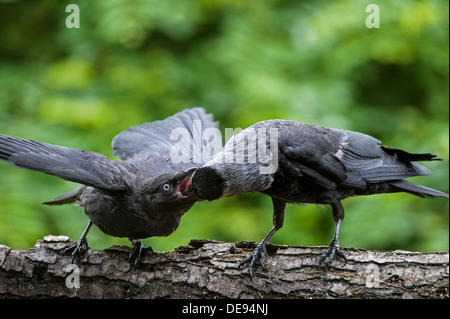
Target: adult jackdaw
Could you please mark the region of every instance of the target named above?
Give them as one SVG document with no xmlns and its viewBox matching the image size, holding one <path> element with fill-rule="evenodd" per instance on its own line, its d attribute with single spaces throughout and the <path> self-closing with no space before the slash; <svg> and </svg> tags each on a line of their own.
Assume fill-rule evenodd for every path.
<svg viewBox="0 0 450 319">
<path fill-rule="evenodd" d="M 217 154 L 202 167 L 197 169 L 192 176 L 190 186 L 182 192 L 193 197 L 197 196 L 202 200 L 211 200 L 247 192 L 261 192 L 270 196 L 273 203 L 273 227 L 248 258 L 244 259 L 241 265 L 250 262 L 249 268 L 251 277 L 257 261 L 263 267 L 266 260 L 266 244 L 276 231 L 282 228 L 286 203 L 310 203 L 331 205 L 334 219 L 336 223 L 334 236 L 326 252 L 322 255 L 319 263 L 327 268 L 336 256 L 346 259 L 339 246 L 339 232 L 344 216 L 344 209 L 340 201 L 350 196 L 367 195 L 383 193 L 405 192 L 421 197 L 449 196 L 445 193 L 406 181 L 407 177 L 431 174 L 430 170 L 414 162 L 421 161 L 441 160 L 432 154 L 414 154 L 398 149 L 381 146 L 377 139 L 361 133 L 340 129 L 333 129 L 287 120 L 267 120 L 253 125 L 237 134 L 227 142 L 221 153 Z"/>
<path fill-rule="evenodd" d="M 83 207 L 85 212 L 89 217 L 89 222 L 79 241 L 73 248 L 73 259 L 88 248 L 86 236 L 93 223 L 106 234 L 117 237 L 127 237 L 133 242 L 133 248 L 129 257 L 137 262 L 140 257 L 142 244 L 138 239 L 170 235 L 178 227 L 181 217 L 195 203 L 194 199 L 180 194 L 188 184 L 193 167 L 198 167 L 204 164 L 208 158 L 199 156 L 202 147 L 197 135 L 206 129 L 217 127 L 217 123 L 213 121 L 213 117 L 201 108 L 192 108 L 180 112 L 163 120 L 131 127 L 117 135 L 112 142 L 113 154 L 120 157 L 123 161 L 115 161 L 97 153 L 8 136 L 0 134 L 0 159 L 8 161 L 20 167 L 55 175 L 61 178 L 84 185 L 79 189 L 44 203 L 50 205 L 75 203 Z M 178 159 L 174 162 L 171 157 L 174 147 L 177 153 L 184 150 L 184 160 Z M 185 137 L 180 139 L 180 135 L 172 132 L 184 133 Z M 195 162 L 192 157 L 201 159 Z"/>
</svg>

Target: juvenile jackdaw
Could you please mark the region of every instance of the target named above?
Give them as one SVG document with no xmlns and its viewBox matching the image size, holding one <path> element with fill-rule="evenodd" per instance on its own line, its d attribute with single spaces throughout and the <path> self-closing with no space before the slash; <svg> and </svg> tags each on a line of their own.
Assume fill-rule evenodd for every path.
<svg viewBox="0 0 450 319">
<path fill-rule="evenodd" d="M 190 185 L 183 193 L 201 200 L 211 200 L 247 192 L 261 192 L 270 196 L 273 203 L 273 227 L 250 256 L 243 260 L 242 265 L 250 261 L 249 269 L 251 276 L 258 261 L 263 268 L 267 257 L 266 244 L 276 231 L 282 228 L 286 203 L 310 203 L 331 205 L 334 219 L 336 223 L 335 232 L 327 251 L 322 255 L 319 263 L 327 268 L 336 256 L 346 259 L 339 246 L 339 232 L 344 216 L 344 209 L 340 201 L 350 196 L 367 195 L 383 193 L 405 192 L 421 197 L 449 196 L 445 193 L 406 181 L 407 177 L 431 174 L 430 170 L 414 162 L 441 160 L 432 154 L 414 154 L 398 149 L 381 146 L 377 139 L 361 133 L 340 129 L 333 129 L 287 120 L 267 120 L 253 125 L 237 134 L 227 142 L 221 153 L 217 154 L 202 167 L 197 169 L 192 176 Z"/>
<path fill-rule="evenodd" d="M 181 194 L 188 184 L 193 167 L 200 167 L 208 159 L 207 155 L 199 156 L 202 146 L 197 135 L 201 134 L 205 129 L 218 127 L 212 115 L 208 114 L 201 108 L 192 108 L 180 112 L 161 121 L 157 121 L 131 127 L 117 135 L 112 142 L 113 154 L 120 157 L 123 161 L 115 161 L 97 153 L 8 136 L 0 134 L 0 159 L 8 161 L 20 167 L 55 175 L 66 180 L 82 184 L 81 188 L 44 203 L 50 205 L 75 203 L 83 207 L 85 212 L 89 217 L 89 222 L 79 241 L 72 248 L 73 261 L 75 257 L 89 248 L 86 236 L 93 223 L 104 233 L 112 236 L 129 238 L 134 246 L 130 254 L 130 259 L 139 260 L 143 244 L 137 240 L 155 236 L 169 236 L 178 226 L 182 215 L 192 207 L 196 200 Z M 172 160 L 171 154 L 175 150 L 178 157 L 176 161 Z M 184 154 L 184 159 L 180 157 L 180 152 Z M 201 159 L 197 163 L 193 158 Z"/>
</svg>

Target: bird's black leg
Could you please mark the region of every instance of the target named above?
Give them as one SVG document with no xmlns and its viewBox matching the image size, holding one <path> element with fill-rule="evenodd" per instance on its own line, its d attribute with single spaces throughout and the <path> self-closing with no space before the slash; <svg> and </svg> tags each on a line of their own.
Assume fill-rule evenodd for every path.
<svg viewBox="0 0 450 319">
<path fill-rule="evenodd" d="M 130 253 L 129 257 L 129 261 L 133 263 L 135 267 L 137 264 L 140 260 L 143 247 L 143 246 L 142 242 L 139 241 L 134 239 L 130 239 L 133 245 L 133 247 Z M 134 263 L 133 261 L 134 259 Z"/>
<path fill-rule="evenodd" d="M 76 258 L 87 252 L 90 248 L 88 244 L 87 239 L 86 237 L 92 225 L 92 221 L 89 221 L 89 222 L 82 235 L 78 241 L 73 245 L 65 249 L 63 253 L 65 253 L 69 251 L 72 251 L 72 258 L 71 263 L 73 264 Z"/>
<path fill-rule="evenodd" d="M 333 216 L 336 222 L 336 226 L 334 235 L 332 241 L 331 241 L 327 250 L 324 254 L 322 254 L 320 259 L 319 264 L 323 265 L 325 269 L 327 269 L 336 256 L 342 258 L 346 262 L 346 258 L 344 254 L 340 249 L 339 240 L 339 235 L 340 229 L 344 216 L 344 210 L 341 203 L 338 202 L 331 205 L 333 210 Z"/>
<path fill-rule="evenodd" d="M 266 244 L 276 231 L 282 227 L 284 219 L 284 211 L 286 206 L 286 202 L 282 201 L 272 198 L 273 204 L 273 227 L 270 231 L 264 238 L 256 247 L 252 254 L 243 260 L 239 265 L 240 267 L 249 262 L 249 272 L 251 277 L 253 277 L 253 272 L 257 265 L 257 261 L 259 264 L 263 269 L 265 269 L 264 265 L 267 258 L 267 253 Z"/>
<path fill-rule="evenodd" d="M 252 254 L 247 257 L 243 260 L 241 262 L 238 267 L 240 267 L 249 262 L 250 262 L 249 269 L 250 276 L 253 277 L 253 272 L 255 268 L 256 266 L 257 268 L 256 262 L 259 261 L 260 266 L 264 269 L 265 269 L 264 265 L 267 257 L 267 252 L 266 245 L 268 241 L 273 235 L 276 231 L 277 230 L 274 226 L 270 231 L 264 238 L 256 247 L 252 253 Z"/>
</svg>

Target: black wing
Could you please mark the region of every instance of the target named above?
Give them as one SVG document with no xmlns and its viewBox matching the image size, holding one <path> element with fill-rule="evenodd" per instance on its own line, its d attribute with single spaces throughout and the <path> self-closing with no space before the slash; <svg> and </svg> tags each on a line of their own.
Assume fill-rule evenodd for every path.
<svg viewBox="0 0 450 319">
<path fill-rule="evenodd" d="M 208 141 L 202 141 L 202 135 L 205 130 L 211 128 L 217 128 L 217 122 L 214 122 L 212 114 L 206 114 L 204 108 L 187 109 L 165 119 L 131 127 L 115 136 L 112 142 L 113 154 L 119 157 L 125 161 L 138 162 L 140 166 L 158 170 L 158 174 L 168 171 L 174 171 L 183 170 L 195 166 L 200 166 L 210 159 L 210 154 L 202 153 L 202 147 Z M 186 160 L 176 163 L 171 159 L 171 152 L 175 147 L 182 147 L 190 156 Z M 189 135 L 187 139 L 177 135 L 183 131 Z M 216 148 L 221 148 L 221 141 L 215 140 Z"/>
<path fill-rule="evenodd" d="M 79 183 L 101 189 L 116 191 L 121 191 L 127 188 L 126 180 L 127 171 L 120 162 L 112 161 L 100 154 L 93 152 L 69 148 L 36 141 L 1 135 L 0 136 L 0 159 L 8 161 L 19 167 L 38 171 L 57 176 L 70 181 Z"/>
<path fill-rule="evenodd" d="M 319 126 L 293 122 L 283 128 L 287 133 L 283 133 L 284 140 L 280 140 L 281 150 L 287 158 L 294 162 L 297 167 L 298 173 L 326 188 L 333 189 L 339 185 L 361 189 L 365 188 L 367 184 L 391 181 L 419 175 L 427 175 L 431 173 L 428 169 L 412 161 L 415 160 L 434 160 L 438 158 L 431 154 L 413 154 L 399 150 L 386 148 L 380 145 L 380 141 L 368 135 L 351 131 L 327 128 Z"/>
<path fill-rule="evenodd" d="M 422 161 L 439 160 L 434 154 L 414 154 L 401 150 L 388 148 L 381 146 L 379 141 L 372 137 L 364 134 L 350 131 L 342 131 L 344 138 L 336 155 L 342 162 L 346 168 L 348 173 L 348 178 L 343 184 L 352 186 L 353 180 L 360 178 L 368 183 L 377 183 L 403 179 L 408 177 L 431 174 L 430 170 L 414 162 L 417 160 Z"/>
</svg>

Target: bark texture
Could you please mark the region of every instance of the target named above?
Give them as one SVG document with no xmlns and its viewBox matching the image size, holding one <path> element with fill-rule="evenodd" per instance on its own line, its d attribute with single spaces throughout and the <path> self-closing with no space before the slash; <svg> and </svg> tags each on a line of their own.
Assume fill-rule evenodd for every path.
<svg viewBox="0 0 450 319">
<path fill-rule="evenodd" d="M 72 265 L 70 254 L 63 254 L 63 250 L 74 243 L 64 236 L 46 236 L 43 240 L 39 240 L 35 246 L 27 251 L 15 250 L 0 245 L 0 297 L 5 298 L 449 298 L 449 252 L 424 253 L 401 251 L 383 252 L 349 248 L 343 250 L 347 257 L 347 264 L 336 259 L 327 271 L 318 265 L 318 260 L 327 247 L 293 247 L 268 245 L 269 256 L 264 270 L 258 268 L 253 279 L 249 277 L 247 268 L 238 269 L 239 262 L 251 253 L 256 244 L 252 242 L 229 243 L 206 240 L 193 240 L 186 246 L 179 247 L 172 252 L 160 253 L 144 250 L 140 263 L 134 267 L 128 261 L 129 247 L 114 246 L 102 251 L 90 249 L 81 259 L 78 266 Z"/>
</svg>

